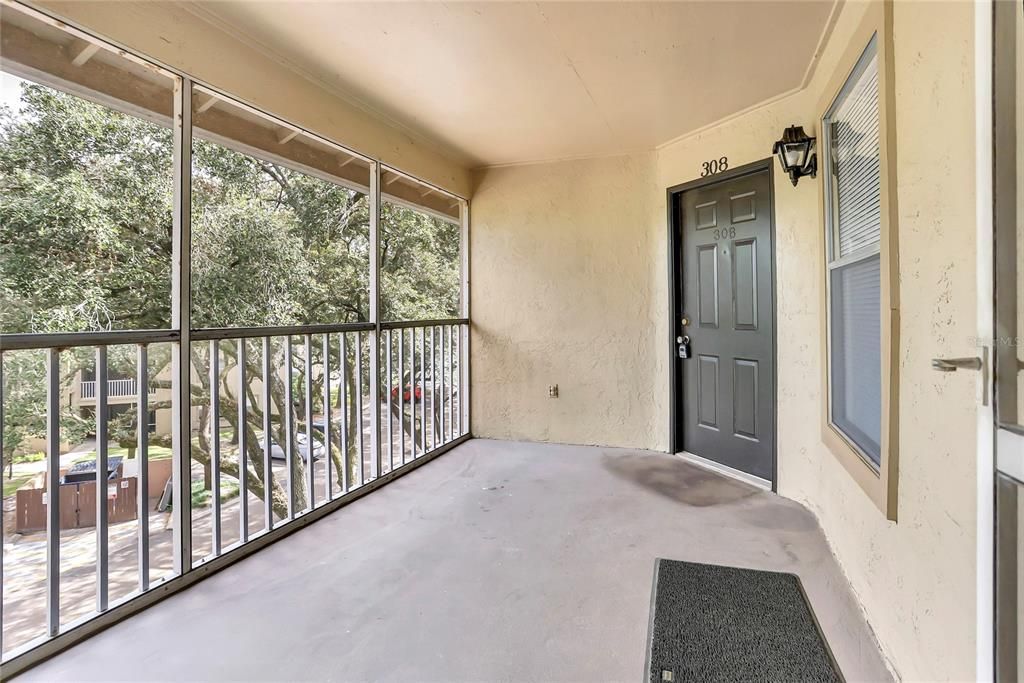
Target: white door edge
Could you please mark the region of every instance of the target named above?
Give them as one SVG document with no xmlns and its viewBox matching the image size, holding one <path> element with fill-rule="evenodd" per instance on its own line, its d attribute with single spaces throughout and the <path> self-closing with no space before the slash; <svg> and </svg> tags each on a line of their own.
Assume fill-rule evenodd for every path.
<svg viewBox="0 0 1024 683">
<path fill-rule="evenodd" d="M 771 482 L 751 474 L 736 469 L 686 451 L 681 451 L 675 455 L 704 469 L 741 481 L 745 483 L 768 491 L 772 490 Z"/>
<path fill-rule="evenodd" d="M 996 446 L 997 460 L 996 466 L 998 471 L 1024 483 L 1024 435 L 1005 429 L 998 429 L 997 434 L 997 442 Z"/>
<path fill-rule="evenodd" d="M 992 353 L 984 354 L 994 330 L 993 176 L 992 171 L 993 120 L 992 87 L 993 47 L 992 0 L 974 0 L 975 44 L 974 76 L 975 80 L 975 145 L 977 329 L 977 354 L 991 363 Z M 991 681 L 994 677 L 995 622 L 994 585 L 995 550 L 994 546 L 995 508 L 994 486 L 995 478 L 995 419 L 992 400 L 994 383 L 993 373 L 984 371 L 978 373 L 979 397 L 977 408 L 976 498 L 977 502 L 976 553 L 976 680 Z"/>
</svg>

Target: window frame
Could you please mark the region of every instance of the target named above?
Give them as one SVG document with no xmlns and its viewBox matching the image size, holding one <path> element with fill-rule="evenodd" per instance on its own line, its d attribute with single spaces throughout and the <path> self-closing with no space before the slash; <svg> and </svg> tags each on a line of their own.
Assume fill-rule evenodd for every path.
<svg viewBox="0 0 1024 683">
<path fill-rule="evenodd" d="M 833 170 L 834 164 L 834 143 L 832 136 L 835 113 L 843 104 L 865 75 L 869 63 L 878 57 L 877 34 L 873 34 L 833 102 L 822 119 L 821 132 L 826 209 L 826 286 L 829 292 L 827 317 L 830 344 L 833 327 L 833 276 L 836 271 L 871 260 L 880 255 L 881 247 L 881 234 L 878 241 L 845 254 L 841 253 L 839 190 Z M 850 445 L 871 469 L 880 469 L 871 456 L 857 441 L 854 435 L 837 423 L 832 410 L 833 399 L 831 383 L 827 398 L 829 413 L 829 423 Z M 833 379 L 832 355 L 830 352 L 828 370 L 829 381 Z"/>
<path fill-rule="evenodd" d="M 897 521 L 898 483 L 898 368 L 899 329 L 898 250 L 898 214 L 896 184 L 896 156 L 891 3 L 870 4 L 831 77 L 817 108 L 820 134 L 823 176 L 819 198 L 823 243 L 821 264 L 822 364 L 822 441 L 888 520 Z M 879 257 L 880 274 L 881 384 L 881 403 L 880 462 L 878 466 L 832 419 L 832 271 L 839 267 L 871 258 Z M 834 184 L 831 179 L 831 143 L 828 123 L 835 106 L 863 72 L 864 58 L 873 47 L 877 61 L 878 77 L 880 203 L 880 238 L 878 243 L 839 258 L 833 258 L 833 246 L 838 247 L 838 226 L 835 215 Z"/>
</svg>

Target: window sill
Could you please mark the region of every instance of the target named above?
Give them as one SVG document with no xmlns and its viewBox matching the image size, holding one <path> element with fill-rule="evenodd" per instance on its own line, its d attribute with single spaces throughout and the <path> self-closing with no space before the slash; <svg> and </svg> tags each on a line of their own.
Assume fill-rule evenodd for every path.
<svg viewBox="0 0 1024 683">
<path fill-rule="evenodd" d="M 854 445 L 833 425 L 825 423 L 822 432 L 822 440 L 830 452 L 843 466 L 847 472 L 875 505 L 889 521 L 897 522 L 896 511 L 896 494 L 895 487 L 889 487 L 882 474 L 885 469 L 876 469 Z M 887 460 L 883 447 L 882 459 L 883 467 Z"/>
</svg>

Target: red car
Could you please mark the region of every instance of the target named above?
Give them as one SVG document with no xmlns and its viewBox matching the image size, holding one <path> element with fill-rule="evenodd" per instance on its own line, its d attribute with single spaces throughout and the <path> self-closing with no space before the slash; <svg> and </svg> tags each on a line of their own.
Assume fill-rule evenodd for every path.
<svg viewBox="0 0 1024 683">
<path fill-rule="evenodd" d="M 415 396 L 415 401 L 418 402 L 422 399 L 422 389 L 420 385 L 416 385 L 412 390 Z M 402 393 L 402 399 L 408 403 L 411 399 L 411 391 L 409 386 L 407 384 Z M 392 401 L 399 401 L 399 387 L 392 387 L 391 393 Z"/>
</svg>

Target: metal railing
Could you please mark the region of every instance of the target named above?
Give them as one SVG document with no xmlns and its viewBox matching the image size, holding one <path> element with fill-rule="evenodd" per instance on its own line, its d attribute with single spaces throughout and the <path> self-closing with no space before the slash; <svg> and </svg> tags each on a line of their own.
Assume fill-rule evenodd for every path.
<svg viewBox="0 0 1024 683">
<path fill-rule="evenodd" d="M 395 322 L 382 324 L 384 339 L 385 390 L 386 418 L 385 422 L 387 451 L 386 466 L 392 468 L 400 466 L 463 434 L 466 422 L 463 413 L 468 407 L 463 399 L 464 382 L 462 356 L 463 344 L 461 331 L 464 324 L 468 328 L 468 320 L 451 321 Z"/>
<path fill-rule="evenodd" d="M 266 328 L 192 330 L 189 336 L 191 435 L 173 442 L 170 480 L 162 488 L 193 493 L 190 500 L 170 500 L 178 523 L 190 527 L 190 557 L 176 558 L 173 567 L 203 568 L 264 538 L 268 541 L 315 513 L 327 513 L 468 437 L 468 319 L 372 324 L 366 323 Z M 56 347 L 50 336 L 0 335 L 0 359 L 20 351 L 46 357 L 46 491 L 59 491 L 67 464 L 62 462 L 62 393 L 66 382 L 78 376 L 81 363 L 90 363 L 95 373 L 90 398 L 95 398 L 95 490 L 106 491 L 112 419 L 108 401 L 134 388 L 135 472 L 138 506 L 133 551 L 125 552 L 123 531 L 115 534 L 121 546 L 110 547 L 109 498 L 97 494 L 93 578 L 69 571 L 62 561 L 61 496 L 46 495 L 45 578 L 40 577 L 39 605 L 17 614 L 3 635 L 5 656 L 25 652 L 183 576 L 169 567 L 153 568 L 154 543 L 169 543 L 172 554 L 183 552 L 182 547 L 152 534 L 150 491 L 152 467 L 149 411 L 170 411 L 181 392 L 171 390 L 169 401 L 154 401 L 152 391 L 158 387 L 173 389 L 164 368 L 152 361 L 151 347 L 173 340 L 172 335 L 128 331 L 102 335 L 62 335 Z M 121 371 L 134 345 L 135 378 L 109 380 L 112 353 L 119 359 Z M 81 602 L 81 581 L 96 587 L 90 605 Z M 10 386 L 5 386 L 0 362 L 0 421 Z M 19 591 L 18 578 L 5 574 L 5 591 Z M 182 472 L 190 472 L 190 480 L 172 486 Z M 166 349 L 160 348 L 161 363 L 169 363 Z M 4 611 L 19 608 L 8 602 Z"/>
</svg>

